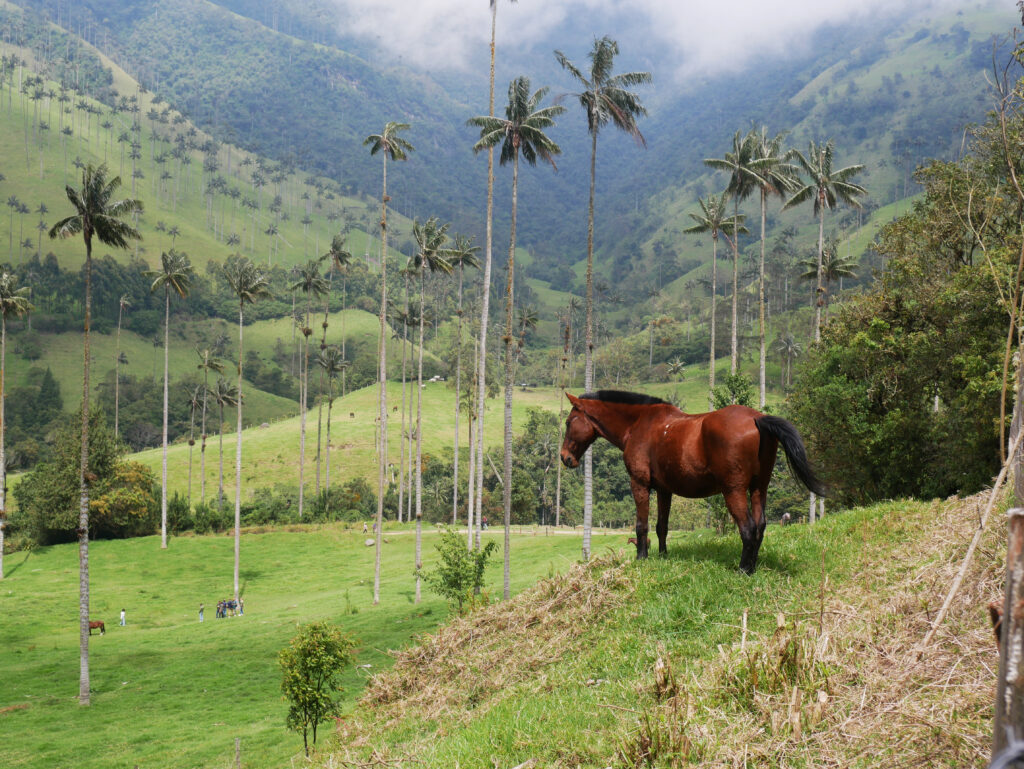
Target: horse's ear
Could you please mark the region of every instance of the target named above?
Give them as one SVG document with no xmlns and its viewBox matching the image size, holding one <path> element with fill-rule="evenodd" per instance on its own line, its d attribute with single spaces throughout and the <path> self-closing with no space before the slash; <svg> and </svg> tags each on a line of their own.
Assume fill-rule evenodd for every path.
<svg viewBox="0 0 1024 769">
<path fill-rule="evenodd" d="M 565 394 L 567 398 L 574 407 L 580 407 L 580 399 L 567 392 Z"/>
</svg>

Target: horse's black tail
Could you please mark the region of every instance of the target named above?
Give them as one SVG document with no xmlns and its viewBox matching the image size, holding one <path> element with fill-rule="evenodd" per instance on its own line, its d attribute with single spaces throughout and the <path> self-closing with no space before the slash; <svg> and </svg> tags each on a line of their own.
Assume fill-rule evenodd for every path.
<svg viewBox="0 0 1024 769">
<path fill-rule="evenodd" d="M 767 434 L 777 439 L 780 443 L 786 455 L 791 470 L 795 477 L 809 490 L 820 496 L 825 496 L 827 491 L 824 485 L 816 476 L 808 460 L 803 442 L 795 426 L 790 422 L 780 417 L 768 415 L 763 415 L 754 419 L 757 427 L 763 436 Z"/>
</svg>

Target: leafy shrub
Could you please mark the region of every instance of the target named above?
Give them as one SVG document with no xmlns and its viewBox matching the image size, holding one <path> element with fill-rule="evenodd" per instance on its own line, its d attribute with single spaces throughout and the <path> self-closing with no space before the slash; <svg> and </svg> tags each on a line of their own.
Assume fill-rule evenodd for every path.
<svg viewBox="0 0 1024 769">
<path fill-rule="evenodd" d="M 441 556 L 438 564 L 432 569 L 424 573 L 424 579 L 432 590 L 448 600 L 449 604 L 461 615 L 468 604 L 472 606 L 474 595 L 482 589 L 484 572 L 487 561 L 498 545 L 493 541 L 488 542 L 482 550 L 469 552 L 464 538 L 456 532 L 445 528 L 440 531 L 440 540 L 435 546 Z"/>
<path fill-rule="evenodd" d="M 278 658 L 282 673 L 282 692 L 290 704 L 286 719 L 287 728 L 302 733 L 306 755 L 310 754 L 308 735 L 312 733 L 312 743 L 316 743 L 318 725 L 339 713 L 341 704 L 337 694 L 341 689 L 338 679 L 344 667 L 351 663 L 356 642 L 338 627 L 325 622 L 315 622 L 301 627 L 299 632 L 279 654 Z"/>
</svg>

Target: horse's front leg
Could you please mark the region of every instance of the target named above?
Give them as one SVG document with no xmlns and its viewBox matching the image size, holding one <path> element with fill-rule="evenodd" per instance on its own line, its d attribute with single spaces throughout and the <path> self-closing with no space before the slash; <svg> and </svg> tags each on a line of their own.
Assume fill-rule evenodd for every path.
<svg viewBox="0 0 1024 769">
<path fill-rule="evenodd" d="M 650 491 L 648 486 L 631 478 L 631 487 L 637 511 L 635 531 L 636 535 L 637 559 L 643 559 L 648 557 L 649 537 L 649 501 Z"/>
<path fill-rule="evenodd" d="M 658 517 L 656 527 L 659 543 L 659 554 L 663 555 L 667 554 L 667 536 L 672 496 L 671 492 L 659 489 L 657 492 L 658 508 Z"/>
</svg>

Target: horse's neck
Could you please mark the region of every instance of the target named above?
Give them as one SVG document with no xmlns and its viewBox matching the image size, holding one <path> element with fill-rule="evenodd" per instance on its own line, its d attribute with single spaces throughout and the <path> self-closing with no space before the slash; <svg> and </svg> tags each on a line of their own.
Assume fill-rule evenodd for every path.
<svg viewBox="0 0 1024 769">
<path fill-rule="evenodd" d="M 624 447 L 625 441 L 630 429 L 643 415 L 643 410 L 635 406 L 622 406 L 617 404 L 613 406 L 602 403 L 600 408 L 596 409 L 592 415 L 598 425 L 599 431 L 604 438 L 620 449 Z"/>
</svg>

